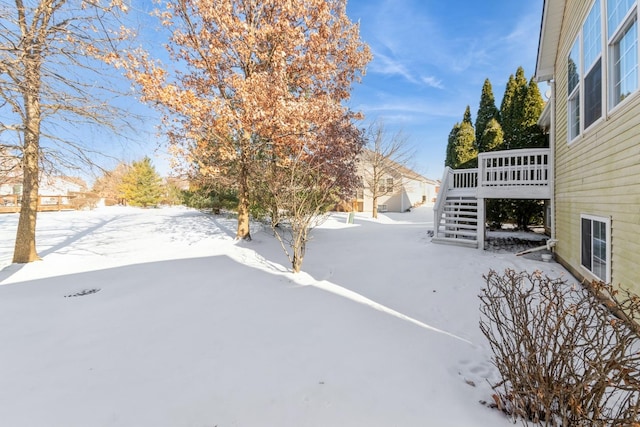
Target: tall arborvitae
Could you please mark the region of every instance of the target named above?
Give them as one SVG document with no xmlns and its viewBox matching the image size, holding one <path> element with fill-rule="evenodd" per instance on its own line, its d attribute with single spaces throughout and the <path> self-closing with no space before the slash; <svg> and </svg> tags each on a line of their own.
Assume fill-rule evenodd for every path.
<svg viewBox="0 0 640 427">
<path fill-rule="evenodd" d="M 516 96 L 516 84 L 514 75 L 511 74 L 506 85 L 500 108 L 500 121 L 504 134 L 504 144 L 506 149 L 508 150 L 510 138 L 513 133 L 512 118 L 512 105 Z"/>
<path fill-rule="evenodd" d="M 471 114 L 470 107 L 471 106 L 467 105 L 465 112 L 463 116 L 463 123 L 467 123 L 472 126 L 473 126 L 473 124 Z"/>
<path fill-rule="evenodd" d="M 456 168 L 468 168 L 477 166 L 477 160 L 478 153 L 475 147 L 475 132 L 472 124 L 467 121 L 463 121 L 460 125 L 460 127 L 456 135 L 455 154 Z"/>
<path fill-rule="evenodd" d="M 500 111 L 501 123 L 504 133 L 504 144 L 506 149 L 523 148 L 523 129 L 524 105 L 528 90 L 528 84 L 523 67 L 518 67 L 515 77 L 511 75 L 508 81 Z"/>
<path fill-rule="evenodd" d="M 546 139 L 537 122 L 544 107 L 544 103 L 536 83 L 533 79 L 527 83 L 523 68 L 519 67 L 514 78 L 510 76 L 501 107 L 501 118 L 504 135 L 504 144 L 506 149 L 512 149 L 542 147 L 546 145 Z M 520 229 L 526 229 L 531 221 L 542 216 L 543 205 L 540 201 L 532 200 L 509 200 L 508 203 L 499 203 L 502 207 L 506 206 L 510 217 Z M 497 222 L 492 216 L 492 212 L 488 208 L 488 217 Z"/>
<path fill-rule="evenodd" d="M 462 122 L 455 124 L 449 135 L 445 163 L 445 165 L 455 169 L 474 166 L 471 162 L 477 157 L 477 151 L 475 147 L 475 134 L 472 122 L 470 107 L 467 106 L 464 113 Z"/>
<path fill-rule="evenodd" d="M 478 152 L 484 152 L 500 150 L 503 144 L 504 134 L 501 126 L 499 122 L 493 117 L 487 124 L 480 138 L 481 142 L 477 142 L 478 147 L 482 147 L 482 151 Z"/>
<path fill-rule="evenodd" d="M 536 80 L 530 79 L 523 105 L 522 127 L 523 133 L 520 143 L 520 147 L 524 148 L 543 147 L 547 146 L 547 139 L 542 130 L 537 124 L 545 105 L 545 103 L 541 95 Z"/>
<path fill-rule="evenodd" d="M 457 139 L 457 135 L 460 129 L 460 124 L 456 123 L 453 127 L 449 134 L 447 147 L 446 154 L 445 165 L 452 168 L 456 168 L 456 154 L 455 154 Z"/>
<path fill-rule="evenodd" d="M 491 120 L 495 120 L 497 125 L 499 120 L 499 112 L 495 104 L 495 98 L 492 89 L 491 81 L 487 78 L 483 85 L 480 102 L 475 124 L 475 132 L 476 144 L 479 152 L 490 151 L 490 150 L 486 148 L 486 141 L 484 141 L 484 134 L 488 124 Z"/>
</svg>

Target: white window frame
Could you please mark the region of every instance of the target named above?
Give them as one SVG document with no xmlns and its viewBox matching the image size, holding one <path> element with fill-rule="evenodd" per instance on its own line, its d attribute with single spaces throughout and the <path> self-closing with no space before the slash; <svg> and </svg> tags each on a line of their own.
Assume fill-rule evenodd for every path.
<svg viewBox="0 0 640 427">
<path fill-rule="evenodd" d="M 605 113 L 607 109 L 608 99 L 607 95 L 608 91 L 607 83 L 610 70 L 608 59 L 610 52 L 605 48 L 608 38 L 606 28 L 608 0 L 593 0 L 587 15 L 584 19 L 574 43 L 567 57 L 567 65 L 577 43 L 578 47 L 578 69 L 579 81 L 573 91 L 567 95 L 567 113 L 568 117 L 567 140 L 571 143 L 605 118 Z M 600 83 L 598 89 L 595 93 L 599 95 L 599 112 L 594 113 L 593 118 L 587 124 L 587 115 L 591 112 L 589 102 L 594 98 L 586 96 L 589 94 L 587 84 L 594 76 L 595 67 L 599 67 L 599 77 L 592 81 Z M 596 19 L 595 14 L 600 14 L 596 23 L 591 20 Z M 567 80 L 569 75 L 567 70 Z"/>
<path fill-rule="evenodd" d="M 611 218 L 587 214 L 580 214 L 580 264 L 582 269 L 590 276 L 606 283 L 611 283 L 611 236 L 612 232 L 611 227 Z M 594 247 L 594 240 L 593 232 L 594 228 L 593 226 L 594 222 L 605 224 L 605 237 L 604 242 L 606 246 L 605 251 L 605 273 L 603 278 L 598 273 L 594 272 L 593 262 L 596 257 Z M 589 262 L 590 267 L 585 265 L 583 245 L 587 242 L 583 242 L 584 233 L 583 230 L 583 224 L 585 220 L 589 221 L 590 227 L 590 234 L 589 251 L 591 255 Z"/>
<path fill-rule="evenodd" d="M 640 63 L 639 38 L 640 32 L 638 18 L 638 1 L 634 1 L 625 12 L 623 16 L 618 16 L 619 23 L 616 28 L 608 28 L 607 34 L 608 58 L 608 95 L 607 99 L 609 112 L 621 104 L 632 95 L 637 92 L 640 87 Z M 622 93 L 618 88 L 623 81 L 627 81 L 619 72 L 616 66 L 619 61 L 629 57 L 616 55 L 619 49 L 620 44 L 625 37 L 635 24 L 635 70 L 635 88 L 627 93 Z M 607 9 L 607 25 L 611 25 L 609 12 Z M 611 6 L 612 0 L 607 0 L 607 7 Z M 633 56 L 633 49 L 631 49 L 627 52 Z"/>
<path fill-rule="evenodd" d="M 584 132 L 603 118 L 603 101 L 605 98 L 602 84 L 605 80 L 604 72 L 603 43 L 604 26 L 603 25 L 603 5 L 607 0 L 595 0 L 592 5 L 582 27 L 582 54 L 581 63 L 583 67 L 581 75 L 581 87 L 582 91 L 581 102 L 581 125 Z M 587 93 L 590 87 L 587 87 L 587 82 L 598 63 L 600 68 L 599 75 L 600 82 L 599 95 L 599 100 L 600 110 L 599 115 L 587 124 L 587 116 L 588 112 L 587 103 Z M 594 28 L 598 30 L 599 36 L 594 44 L 590 44 L 589 30 Z M 588 27 L 590 17 L 595 13 L 599 14 L 599 22 L 594 27 Z M 587 48 L 592 48 L 595 47 L 597 53 L 593 54 L 589 53 Z M 587 54 L 594 57 L 592 58 L 587 58 Z"/>
<path fill-rule="evenodd" d="M 393 192 L 394 190 L 394 178 L 390 177 L 386 178 L 386 186 L 387 192 Z"/>
<path fill-rule="evenodd" d="M 581 113 L 580 104 L 581 98 L 580 93 L 582 74 L 581 45 L 581 37 L 578 35 L 567 57 L 567 65 L 573 59 L 577 62 L 576 67 L 577 78 L 578 80 L 574 88 L 569 92 L 568 97 L 567 109 L 568 111 L 568 130 L 567 128 L 569 142 L 575 140 L 581 133 Z M 568 81 L 567 88 L 569 91 L 569 68 L 567 71 L 567 77 Z M 571 58 L 574 54 L 576 58 Z"/>
<path fill-rule="evenodd" d="M 377 207 L 377 211 L 383 213 L 388 211 L 388 205 L 386 204 L 379 204 Z"/>
</svg>

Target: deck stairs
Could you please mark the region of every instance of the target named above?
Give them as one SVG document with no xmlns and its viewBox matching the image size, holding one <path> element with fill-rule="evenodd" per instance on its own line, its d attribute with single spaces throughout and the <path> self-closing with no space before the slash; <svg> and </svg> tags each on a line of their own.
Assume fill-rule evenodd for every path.
<svg viewBox="0 0 640 427">
<path fill-rule="evenodd" d="M 474 196 L 450 195 L 446 197 L 440 217 L 436 219 L 438 230 L 438 237 L 434 237 L 434 240 L 439 243 L 447 243 L 478 248 L 478 199 Z"/>
<path fill-rule="evenodd" d="M 484 249 L 485 231 L 484 226 L 485 222 L 484 203 L 486 198 L 509 199 L 550 199 L 552 195 L 553 182 L 551 178 L 549 149 L 526 149 L 481 153 L 478 158 L 478 168 L 474 169 L 454 170 L 447 167 L 442 180 L 438 197 L 434 206 L 434 229 L 432 241 L 436 243 L 449 244 Z"/>
</svg>

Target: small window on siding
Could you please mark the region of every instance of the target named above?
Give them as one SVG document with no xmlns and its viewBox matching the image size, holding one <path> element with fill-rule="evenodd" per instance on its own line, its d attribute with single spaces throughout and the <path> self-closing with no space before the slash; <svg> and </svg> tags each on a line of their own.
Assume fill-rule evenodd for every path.
<svg viewBox="0 0 640 427">
<path fill-rule="evenodd" d="M 587 215 L 581 215 L 581 264 L 597 278 L 607 283 L 611 281 L 611 262 L 610 258 L 611 248 L 611 240 L 610 219 L 606 218 Z"/>
</svg>

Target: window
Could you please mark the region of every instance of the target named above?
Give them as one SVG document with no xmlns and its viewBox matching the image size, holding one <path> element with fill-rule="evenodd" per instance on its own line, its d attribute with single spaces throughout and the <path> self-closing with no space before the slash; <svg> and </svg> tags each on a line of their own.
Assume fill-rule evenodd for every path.
<svg viewBox="0 0 640 427">
<path fill-rule="evenodd" d="M 592 124 L 602 115 L 602 72 L 601 61 L 599 58 L 593 67 L 586 75 L 584 81 L 585 90 L 584 100 L 585 106 L 584 121 L 585 128 L 589 127 Z"/>
<path fill-rule="evenodd" d="M 382 204 L 377 206 L 377 211 L 380 212 L 387 212 L 387 208 L 388 208 L 386 204 Z"/>
<path fill-rule="evenodd" d="M 602 76 L 601 55 L 602 49 L 600 0 L 596 0 L 582 28 L 583 38 L 583 51 L 585 69 L 584 88 L 584 127 L 587 128 L 596 120 L 601 117 L 602 111 Z"/>
<path fill-rule="evenodd" d="M 610 254 L 611 250 L 610 227 L 611 219 L 587 215 L 581 215 L 581 264 L 597 278 L 607 283 L 611 282 Z"/>
<path fill-rule="evenodd" d="M 638 89 L 638 42 L 636 0 L 607 0 L 608 39 L 610 56 L 610 70 L 609 107 L 613 108 L 629 95 Z"/>
<path fill-rule="evenodd" d="M 575 40 L 567 59 L 568 63 L 567 79 L 568 141 L 573 140 L 603 117 L 605 108 L 612 109 L 628 96 L 638 92 L 640 88 L 638 26 L 639 0 L 594 0 Z"/>
<path fill-rule="evenodd" d="M 580 134 L 580 98 L 579 94 L 580 90 L 579 84 L 580 80 L 580 71 L 581 67 L 580 62 L 580 50 L 579 39 L 577 39 L 574 44 L 569 55 L 568 62 L 568 86 L 569 100 L 568 104 L 569 116 L 569 140 L 572 140 Z"/>
<path fill-rule="evenodd" d="M 379 193 L 389 193 L 393 192 L 394 188 L 393 185 L 394 181 L 393 178 L 387 178 L 385 179 L 380 179 L 378 182 L 378 189 Z"/>
</svg>

